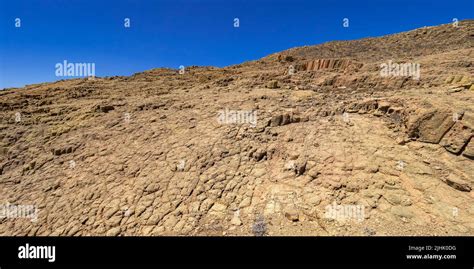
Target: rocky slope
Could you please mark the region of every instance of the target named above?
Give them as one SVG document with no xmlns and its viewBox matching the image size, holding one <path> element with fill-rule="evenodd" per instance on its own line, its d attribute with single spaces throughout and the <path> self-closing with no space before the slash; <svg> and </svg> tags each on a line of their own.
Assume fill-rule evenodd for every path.
<svg viewBox="0 0 474 269">
<path fill-rule="evenodd" d="M 21 89 L 7 89 L 0 92 L 0 203 L 15 205 L 33 205 L 39 210 L 36 223 L 26 218 L 0 218 L 0 235 L 354 235 L 474 235 L 474 89 L 474 21 L 466 20 L 455 27 L 451 24 L 425 28 L 388 36 L 352 41 L 341 41 L 292 49 L 254 61 L 224 68 L 202 67 L 186 67 L 184 74 L 172 69 L 154 69 L 128 77 L 115 77 L 67 80 L 28 86 Z M 419 64 L 419 77 L 402 75 L 381 75 L 381 65 L 391 63 Z"/>
</svg>

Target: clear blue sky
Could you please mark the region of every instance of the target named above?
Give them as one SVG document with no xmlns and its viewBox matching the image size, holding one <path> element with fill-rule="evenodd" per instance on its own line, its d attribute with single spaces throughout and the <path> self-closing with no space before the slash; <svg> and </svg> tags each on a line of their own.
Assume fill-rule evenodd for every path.
<svg viewBox="0 0 474 269">
<path fill-rule="evenodd" d="M 306 0 L 185 0 L 157 0 L 153 1 L 125 0 L 102 1 L 98 0 L 0 0 L 0 88 L 23 86 L 27 84 L 59 80 L 55 75 L 55 64 L 63 61 L 96 63 L 96 76 L 128 75 L 157 67 L 177 68 L 181 65 L 199 65 L 226 66 L 260 58 L 269 54 L 297 46 L 318 44 L 333 40 L 348 40 L 394 33 L 420 27 L 451 22 L 453 18 L 472 19 L 474 11 L 474 0 L 452 0 L 448 1 L 430 0 Z M 124 18 L 131 18 L 131 28 L 124 28 Z M 349 28 L 342 27 L 342 18 L 349 18 Z M 240 18 L 240 28 L 233 28 L 234 18 Z M 15 18 L 21 18 L 21 28 L 15 28 Z"/>
</svg>

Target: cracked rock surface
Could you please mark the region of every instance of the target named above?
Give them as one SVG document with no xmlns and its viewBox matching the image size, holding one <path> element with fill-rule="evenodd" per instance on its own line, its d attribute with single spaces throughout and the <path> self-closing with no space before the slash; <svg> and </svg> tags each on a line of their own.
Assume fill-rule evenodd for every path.
<svg viewBox="0 0 474 269">
<path fill-rule="evenodd" d="M 63 236 L 100 235 L 116 236 L 121 235 L 474 235 L 474 63 L 474 20 L 460 21 L 458 28 L 449 24 L 381 37 L 295 48 L 254 61 L 224 68 L 204 67 L 187 67 L 183 75 L 177 70 L 158 68 L 126 77 L 115 77 L 65 80 L 0 91 L 0 204 L 35 205 L 38 213 L 35 223 L 27 218 L 0 218 L 0 235 L 59 235 Z M 421 78 L 381 76 L 379 66 L 391 59 L 394 63 L 413 62 L 421 65 Z"/>
</svg>

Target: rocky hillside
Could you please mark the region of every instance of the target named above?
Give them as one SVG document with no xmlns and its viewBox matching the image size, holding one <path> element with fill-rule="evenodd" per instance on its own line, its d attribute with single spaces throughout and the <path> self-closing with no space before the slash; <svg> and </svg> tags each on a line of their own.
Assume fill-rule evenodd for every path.
<svg viewBox="0 0 474 269">
<path fill-rule="evenodd" d="M 274 55 L 285 54 L 300 58 L 306 58 L 308 59 L 321 58 L 347 57 L 365 61 L 380 61 L 386 59 L 411 59 L 417 57 L 448 52 L 473 46 L 474 42 L 474 33 L 473 29 L 474 21 L 470 20 L 465 20 L 458 26 L 460 27 L 453 27 L 452 23 L 434 27 L 425 27 L 406 32 L 374 38 L 368 38 L 351 41 L 333 41 L 317 46 L 309 46 L 294 48 Z"/>
<path fill-rule="evenodd" d="M 125 77 L 65 80 L 0 91 L 0 203 L 12 205 L 33 205 L 37 212 L 37 221 L 18 217 L 0 218 L 0 235 L 356 235 L 474 235 L 474 103 L 474 21 L 466 20 L 455 27 L 450 24 L 413 30 L 405 33 L 353 41 L 341 41 L 292 49 L 254 61 L 224 68 L 204 67 L 188 67 L 183 71 L 160 68 Z"/>
</svg>

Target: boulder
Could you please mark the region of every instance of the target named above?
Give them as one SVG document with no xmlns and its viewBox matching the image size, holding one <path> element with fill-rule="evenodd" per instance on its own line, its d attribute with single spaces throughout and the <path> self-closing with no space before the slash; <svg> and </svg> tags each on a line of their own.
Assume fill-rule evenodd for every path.
<svg viewBox="0 0 474 269">
<path fill-rule="evenodd" d="M 407 125 L 408 132 L 408 136 L 411 138 L 417 139 L 422 142 L 431 143 L 439 143 L 444 135 L 455 123 L 452 118 L 453 113 L 446 109 L 420 109 L 415 112 L 413 116 L 409 118 Z"/>
<path fill-rule="evenodd" d="M 274 89 L 279 87 L 278 85 L 278 81 L 274 80 L 272 81 L 271 81 L 267 84 L 267 88 Z"/>
<path fill-rule="evenodd" d="M 285 214 L 284 214 L 287 219 L 293 222 L 295 222 L 299 221 L 300 218 L 299 213 L 295 208 L 288 208 L 286 209 L 285 210 Z"/>
<path fill-rule="evenodd" d="M 469 141 L 468 143 L 464 150 L 462 154 L 463 156 L 474 160 L 474 139 L 471 139 L 470 143 Z"/>
<path fill-rule="evenodd" d="M 458 176 L 453 174 L 449 174 L 444 180 L 446 183 L 447 184 L 455 189 L 462 191 L 469 192 L 471 191 L 472 187 L 464 180 Z"/>
<path fill-rule="evenodd" d="M 291 114 L 287 113 L 282 113 L 284 114 L 279 114 L 272 117 L 269 122 L 269 126 L 273 127 L 286 125 L 295 122 L 299 122 L 301 118 L 297 117 L 296 117 Z"/>
</svg>

